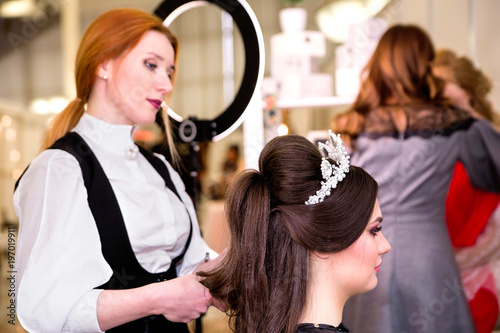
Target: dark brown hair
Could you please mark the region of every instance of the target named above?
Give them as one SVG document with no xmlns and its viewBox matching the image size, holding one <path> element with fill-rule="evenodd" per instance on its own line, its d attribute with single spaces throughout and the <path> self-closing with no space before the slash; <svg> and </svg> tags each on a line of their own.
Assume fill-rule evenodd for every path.
<svg viewBox="0 0 500 333">
<path fill-rule="evenodd" d="M 305 205 L 305 201 L 319 189 L 322 178 L 320 166 L 322 157 L 318 149 L 310 141 L 300 136 L 290 135 L 275 138 L 267 144 L 260 155 L 259 171 L 251 170 L 243 172 L 236 180 L 228 194 L 226 206 L 226 213 L 231 235 L 231 241 L 227 255 L 220 267 L 213 271 L 199 273 L 206 278 L 203 282 L 209 289 L 213 297 L 226 302 L 233 330 L 239 333 L 294 332 L 305 303 L 309 272 L 309 257 L 312 251 L 323 253 L 331 253 L 344 250 L 356 241 L 365 229 L 373 211 L 379 186 L 372 177 L 359 167 L 351 166 L 348 174 L 323 202 L 313 205 Z"/>
</svg>

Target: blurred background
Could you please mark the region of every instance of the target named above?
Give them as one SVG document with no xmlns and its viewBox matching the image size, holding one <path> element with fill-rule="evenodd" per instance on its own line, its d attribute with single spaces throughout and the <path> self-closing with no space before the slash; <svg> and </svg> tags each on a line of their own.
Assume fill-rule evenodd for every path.
<svg viewBox="0 0 500 333">
<path fill-rule="evenodd" d="M 359 73 L 384 30 L 394 23 L 414 23 L 425 29 L 433 39 L 436 49 L 447 48 L 472 59 L 495 84 L 489 97 L 497 111 L 500 106 L 500 22 L 497 16 L 500 11 L 500 0 L 247 0 L 261 27 L 265 49 L 264 81 L 255 97 L 259 101 L 248 108 L 248 122 L 219 141 L 197 143 L 197 207 L 204 236 L 214 249 L 221 250 L 226 244 L 223 201 L 227 185 L 238 171 L 256 164 L 256 159 L 263 144 L 274 136 L 289 133 L 303 135 L 312 139 L 321 138 L 335 114 L 348 108 L 357 90 Z M 110 9 L 124 7 L 138 8 L 151 13 L 164 1 L 155 0 L 0 0 L 0 207 L 1 293 L 0 332 L 23 332 L 21 326 L 8 324 L 8 303 L 8 231 L 18 227 L 12 201 L 14 183 L 29 163 L 37 154 L 48 123 L 75 96 L 74 77 L 74 59 L 80 39 L 88 24 L 100 14 Z M 238 91 L 245 66 L 244 43 L 237 27 L 230 16 L 215 5 L 206 3 L 182 14 L 169 26 L 180 41 L 179 73 L 170 107 L 184 118 L 212 119 L 221 114 L 232 101 Z M 159 129 L 152 126 L 137 130 L 135 140 L 151 148 L 159 142 Z M 286 8 L 297 11 L 290 27 L 281 20 Z M 216 314 L 221 324 L 210 322 L 211 332 L 225 332 L 224 318 Z M 188 160 L 190 147 L 180 143 L 178 147 Z"/>
</svg>

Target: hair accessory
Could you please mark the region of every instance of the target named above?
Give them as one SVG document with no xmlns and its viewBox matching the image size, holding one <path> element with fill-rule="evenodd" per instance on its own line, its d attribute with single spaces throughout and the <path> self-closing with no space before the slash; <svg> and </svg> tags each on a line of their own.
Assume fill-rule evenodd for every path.
<svg viewBox="0 0 500 333">
<path fill-rule="evenodd" d="M 317 191 L 315 195 L 310 196 L 308 200 L 304 203 L 307 205 L 319 203 L 323 201 L 325 197 L 329 196 L 332 190 L 336 188 L 338 183 L 344 179 L 347 172 L 349 172 L 349 162 L 350 156 L 348 156 L 339 134 L 334 134 L 330 129 L 329 132 L 330 140 L 323 143 L 322 142 L 318 143 L 318 148 L 322 155 L 321 170 L 324 181 L 321 181 L 321 189 Z M 328 159 L 333 160 L 333 165 Z"/>
</svg>

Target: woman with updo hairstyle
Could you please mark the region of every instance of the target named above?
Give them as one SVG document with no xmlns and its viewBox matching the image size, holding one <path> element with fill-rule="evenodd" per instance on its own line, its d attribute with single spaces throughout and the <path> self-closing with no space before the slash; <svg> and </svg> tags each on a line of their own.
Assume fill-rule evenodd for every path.
<svg viewBox="0 0 500 333">
<path fill-rule="evenodd" d="M 382 216 L 377 201 L 377 184 L 372 177 L 361 168 L 347 165 L 343 179 L 318 200 L 312 198 L 322 186 L 322 154 L 310 141 L 296 134 L 274 138 L 264 147 L 259 160 L 259 170 L 247 170 L 239 175 L 227 195 L 226 212 L 231 238 L 226 257 L 218 268 L 212 271 L 199 273 L 213 296 L 226 305 L 234 332 L 243 333 L 272 332 L 292 333 L 299 332 L 348 332 L 341 322 L 343 305 L 350 296 L 372 290 L 378 284 L 376 275 L 382 262 L 381 255 L 391 250 L 381 231 Z M 336 166 L 334 160 L 329 159 L 326 165 Z M 339 175 L 339 171 L 334 170 L 332 175 Z"/>
<path fill-rule="evenodd" d="M 186 323 L 200 316 L 212 303 L 212 298 L 194 273 L 201 268 L 216 264 L 216 253 L 210 249 L 201 237 L 194 207 L 177 172 L 164 157 L 150 153 L 133 142 L 135 126 L 154 124 L 158 112 L 166 112 L 168 99 L 173 89 L 178 48 L 177 40 L 159 18 L 134 9 L 115 9 L 102 14 L 91 23 L 82 38 L 76 58 L 75 75 L 77 96 L 52 122 L 43 143 L 41 152 L 32 162 L 15 186 L 14 205 L 19 221 L 19 232 L 16 259 L 17 278 L 16 295 L 17 315 L 22 326 L 29 332 L 188 332 Z M 175 164 L 177 154 L 171 143 L 172 160 Z M 167 137 L 172 141 L 166 123 Z"/>
<path fill-rule="evenodd" d="M 343 321 L 354 331 L 366 333 L 439 332 L 475 332 L 475 327 L 463 288 L 445 220 L 445 204 L 455 165 L 460 160 L 470 178 L 471 184 L 479 190 L 500 193 L 500 134 L 485 120 L 474 117 L 467 111 L 457 106 L 445 93 L 445 82 L 433 74 L 435 54 L 433 43 L 427 33 L 418 26 L 398 24 L 389 28 L 381 37 L 361 76 L 360 89 L 353 103 L 347 111 L 335 117 L 332 127 L 350 144 L 352 163 L 368 171 L 379 184 L 379 202 L 384 215 L 384 232 L 393 249 L 384 259 L 384 269 L 380 274 L 377 288 L 365 294 L 352 297 L 346 304 Z M 460 205 L 456 212 L 465 219 L 468 213 L 465 209 L 466 205 Z"/>
</svg>

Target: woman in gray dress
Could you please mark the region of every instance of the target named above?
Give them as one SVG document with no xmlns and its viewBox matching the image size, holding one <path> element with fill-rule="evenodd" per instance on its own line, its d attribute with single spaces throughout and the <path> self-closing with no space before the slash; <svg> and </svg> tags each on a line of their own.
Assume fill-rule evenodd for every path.
<svg viewBox="0 0 500 333">
<path fill-rule="evenodd" d="M 379 284 L 373 291 L 353 298 L 346 305 L 343 322 L 355 332 L 397 333 L 420 332 L 475 332 L 450 242 L 444 217 L 445 200 L 455 162 L 462 161 L 474 187 L 500 193 L 500 133 L 496 132 L 487 121 L 471 117 L 468 113 L 451 105 L 443 95 L 444 82 L 434 77 L 431 72 L 434 50 L 431 40 L 425 32 L 416 26 L 395 25 L 384 34 L 366 67 L 359 93 L 350 110 L 335 119 L 334 127 L 350 144 L 353 151 L 351 163 L 367 170 L 379 182 L 379 201 L 384 217 L 384 232 L 393 249 L 384 260 L 385 269 L 379 273 Z"/>
</svg>

